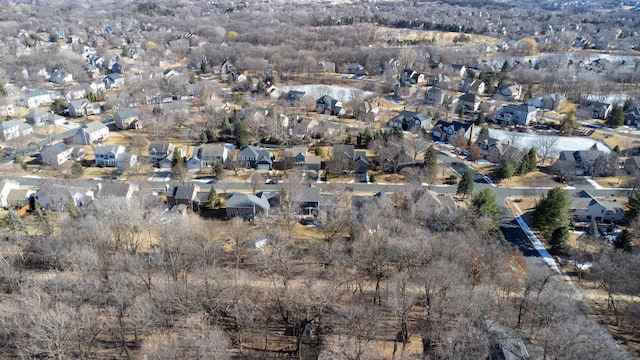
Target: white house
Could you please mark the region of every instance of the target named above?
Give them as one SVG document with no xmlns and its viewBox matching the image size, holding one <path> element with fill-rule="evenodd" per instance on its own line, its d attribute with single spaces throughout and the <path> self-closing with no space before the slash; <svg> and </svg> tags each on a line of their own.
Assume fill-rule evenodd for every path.
<svg viewBox="0 0 640 360">
<path fill-rule="evenodd" d="M 127 169 L 132 167 L 137 161 L 137 156 L 127 152 L 124 146 L 120 145 L 106 145 L 104 146 L 97 146 L 94 152 L 96 165 L 98 166 L 115 167 Z"/>
<path fill-rule="evenodd" d="M 109 74 L 102 79 L 103 84 L 104 83 L 105 87 L 110 89 L 117 88 L 124 85 L 124 78 L 119 74 Z"/>
<path fill-rule="evenodd" d="M 41 208 L 56 211 L 67 211 L 67 203 L 71 200 L 75 206 L 80 207 L 85 206 L 92 202 L 94 198 L 94 192 L 91 190 L 87 190 L 79 189 L 57 184 L 50 184 L 38 190 L 34 196 L 35 201 Z"/>
<path fill-rule="evenodd" d="M 19 98 L 17 102 L 19 106 L 28 107 L 26 108 L 33 109 L 45 105 L 49 105 L 52 101 L 51 96 L 49 92 L 43 89 L 38 89 L 40 90 L 35 90 L 28 93 Z"/>
<path fill-rule="evenodd" d="M 29 135 L 33 133 L 33 127 L 26 123 L 14 120 L 11 120 L 0 123 L 0 140 L 7 141 L 18 137 L 25 136 Z"/>
<path fill-rule="evenodd" d="M 8 197 L 11 190 L 19 189 L 19 183 L 16 181 L 8 179 L 3 179 L 5 180 L 0 181 L 0 206 L 6 210 L 9 206 Z"/>
<path fill-rule="evenodd" d="M 42 163 L 45 165 L 60 165 L 64 163 L 69 160 L 74 149 L 73 147 L 69 146 L 63 142 L 61 142 L 51 145 L 44 146 L 40 152 L 41 156 Z"/>
<path fill-rule="evenodd" d="M 199 169 L 213 166 L 218 163 L 224 164 L 227 158 L 228 154 L 228 149 L 224 145 L 220 144 L 206 144 L 206 145 L 199 147 L 194 150 L 192 158 L 187 162 L 187 167 L 191 169 Z"/>
<path fill-rule="evenodd" d="M 90 145 L 103 140 L 108 139 L 109 135 L 109 128 L 99 121 L 95 121 L 85 125 L 79 129 L 76 135 L 75 143 L 85 145 Z"/>
<path fill-rule="evenodd" d="M 15 113 L 14 105 L 12 103 L 8 102 L 4 104 L 0 104 L 0 116 L 3 117 L 9 116 L 13 116 Z"/>
</svg>

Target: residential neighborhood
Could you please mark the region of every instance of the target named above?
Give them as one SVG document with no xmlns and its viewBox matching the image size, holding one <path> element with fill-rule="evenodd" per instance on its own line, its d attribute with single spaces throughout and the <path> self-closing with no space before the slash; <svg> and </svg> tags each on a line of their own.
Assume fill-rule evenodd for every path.
<svg viewBox="0 0 640 360">
<path fill-rule="evenodd" d="M 640 357 L 640 288 L 636 277 L 640 260 L 640 48 L 636 31 L 638 4 L 588 0 L 584 2 L 344 1 L 138 2 L 55 2 L 8 2 L 0 11 L 0 165 L 0 291 L 1 351 L 6 358 L 277 359 L 628 359 Z"/>
</svg>

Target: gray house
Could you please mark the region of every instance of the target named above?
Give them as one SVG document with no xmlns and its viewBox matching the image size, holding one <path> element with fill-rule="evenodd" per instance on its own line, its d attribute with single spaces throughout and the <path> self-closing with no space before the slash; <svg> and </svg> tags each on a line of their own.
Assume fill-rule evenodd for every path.
<svg viewBox="0 0 640 360">
<path fill-rule="evenodd" d="M 139 121 L 139 117 L 136 111 L 132 109 L 120 109 L 115 112 L 114 116 L 114 120 L 117 127 L 121 130 L 134 129 L 138 129 L 142 127 Z"/>
<path fill-rule="evenodd" d="M 591 222 L 622 222 L 624 215 L 623 203 L 602 198 L 596 198 L 586 191 L 579 191 L 574 197 L 571 198 L 570 211 L 573 221 L 590 223 Z"/>
<path fill-rule="evenodd" d="M 244 147 L 238 152 L 237 157 L 238 162 L 243 163 L 246 168 L 254 168 L 260 170 L 271 170 L 273 166 L 273 155 L 269 151 L 249 145 Z"/>
<path fill-rule="evenodd" d="M 248 221 L 254 220 L 256 215 L 264 213 L 267 214 L 270 208 L 269 202 L 266 196 L 262 195 L 259 197 L 254 195 L 234 193 L 226 200 L 226 214 L 228 218 L 240 217 Z"/>
<path fill-rule="evenodd" d="M 337 116 L 344 115 L 345 111 L 342 106 L 342 102 L 328 95 L 325 95 L 316 100 L 316 112 L 325 114 Z"/>
<path fill-rule="evenodd" d="M 524 126 L 528 126 L 530 122 L 535 120 L 537 113 L 537 108 L 533 106 L 525 104 L 519 105 L 507 105 L 503 107 L 495 116 L 495 120 L 507 122 L 507 123 L 517 125 Z"/>
<path fill-rule="evenodd" d="M 403 130 L 421 129 L 426 130 L 430 128 L 431 124 L 432 118 L 424 114 L 418 112 L 406 111 L 402 111 L 400 114 L 393 118 L 389 122 L 390 127 L 400 128 Z"/>
</svg>

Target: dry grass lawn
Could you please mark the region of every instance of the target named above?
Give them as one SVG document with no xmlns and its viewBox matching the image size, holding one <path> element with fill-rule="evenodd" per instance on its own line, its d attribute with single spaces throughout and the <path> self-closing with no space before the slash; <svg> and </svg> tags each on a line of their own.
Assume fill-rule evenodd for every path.
<svg viewBox="0 0 640 360">
<path fill-rule="evenodd" d="M 640 139 L 613 133 L 605 132 L 601 130 L 597 130 L 590 136 L 595 139 L 600 140 L 611 149 L 615 148 L 617 146 L 623 151 L 635 148 L 640 147 Z"/>
<path fill-rule="evenodd" d="M 408 29 L 400 29 L 379 27 L 376 33 L 376 36 L 383 41 L 390 40 L 421 40 L 430 41 L 434 38 L 439 46 L 448 46 L 455 45 L 453 39 L 460 35 L 458 33 L 434 31 L 428 31 Z M 495 45 L 501 41 L 500 39 L 493 37 L 481 35 L 465 34 L 470 37 L 469 44 L 491 44 Z"/>
<path fill-rule="evenodd" d="M 552 176 L 539 171 L 535 171 L 530 173 L 523 176 L 514 176 L 510 179 L 506 179 L 499 182 L 499 186 L 504 187 L 529 187 L 533 186 L 540 187 L 554 187 L 562 185 L 552 180 Z"/>
</svg>

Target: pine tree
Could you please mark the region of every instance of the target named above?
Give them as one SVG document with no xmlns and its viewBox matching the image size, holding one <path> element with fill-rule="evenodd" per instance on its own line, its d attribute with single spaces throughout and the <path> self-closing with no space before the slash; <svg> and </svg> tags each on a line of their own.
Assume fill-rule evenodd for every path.
<svg viewBox="0 0 640 360">
<path fill-rule="evenodd" d="M 466 170 L 462 176 L 462 177 L 458 185 L 457 191 L 456 194 L 458 195 L 462 195 L 464 199 L 465 197 L 472 194 L 474 185 L 473 180 L 473 175 L 470 170 Z"/>
<path fill-rule="evenodd" d="M 626 111 L 634 107 L 634 102 L 632 98 L 627 98 L 624 103 L 623 106 L 623 111 Z"/>
<path fill-rule="evenodd" d="M 628 209 L 625 213 L 625 217 L 628 222 L 632 222 L 638 219 L 638 217 L 640 214 L 640 191 L 634 191 L 629 194 L 628 199 L 628 203 L 627 205 Z"/>
<path fill-rule="evenodd" d="M 613 107 L 608 117 L 607 118 L 607 124 L 611 127 L 615 127 L 620 126 L 624 124 L 624 111 L 622 107 L 617 104 L 613 104 Z"/>
<path fill-rule="evenodd" d="M 628 229 L 624 229 L 619 235 L 613 243 L 616 249 L 618 249 L 622 250 L 626 252 L 630 252 L 632 251 L 633 243 L 633 239 L 631 233 Z"/>
<path fill-rule="evenodd" d="M 424 157 L 424 166 L 427 167 L 433 167 L 437 165 L 437 153 L 433 145 L 430 145 L 425 152 Z"/>
<path fill-rule="evenodd" d="M 549 242 L 550 248 L 550 252 L 555 255 L 562 255 L 566 253 L 568 249 L 569 230 L 567 226 L 560 226 L 554 230 L 551 236 L 551 240 Z"/>
<path fill-rule="evenodd" d="M 212 185 L 209 192 L 207 201 L 207 205 L 212 209 L 219 206 L 220 204 L 220 200 L 217 194 L 217 192 L 214 186 Z"/>
<path fill-rule="evenodd" d="M 4 220 L 5 225 L 9 231 L 14 232 L 26 232 L 26 226 L 22 219 L 18 215 L 15 210 L 9 210 Z"/>
<path fill-rule="evenodd" d="M 548 193 L 543 197 L 535 208 L 534 217 L 534 221 L 536 226 L 545 236 L 549 237 L 557 228 L 563 227 L 568 227 L 570 215 L 569 210 L 570 201 L 567 192 L 563 189 L 558 187 L 548 191 Z"/>
<path fill-rule="evenodd" d="M 536 150 L 532 147 L 527 154 L 527 172 L 529 172 L 533 171 L 537 169 L 537 155 Z"/>
<path fill-rule="evenodd" d="M 500 219 L 501 213 L 500 208 L 497 203 L 496 198 L 494 191 L 490 188 L 485 188 L 473 195 L 472 202 L 473 205 L 477 214 L 481 216 L 488 216 L 493 220 L 495 225 L 497 225 Z"/>
<path fill-rule="evenodd" d="M 508 179 L 512 177 L 515 174 L 516 170 L 515 165 L 511 162 L 506 162 L 498 169 L 497 174 L 498 178 L 501 179 Z"/>
<path fill-rule="evenodd" d="M 476 121 L 476 123 L 480 125 L 484 124 L 486 121 L 485 115 L 483 112 L 479 112 Z M 481 136 L 482 134 L 482 129 L 486 128 L 484 126 L 481 130 Z M 488 130 L 487 128 L 487 134 L 485 135 L 488 135 Z"/>
</svg>

